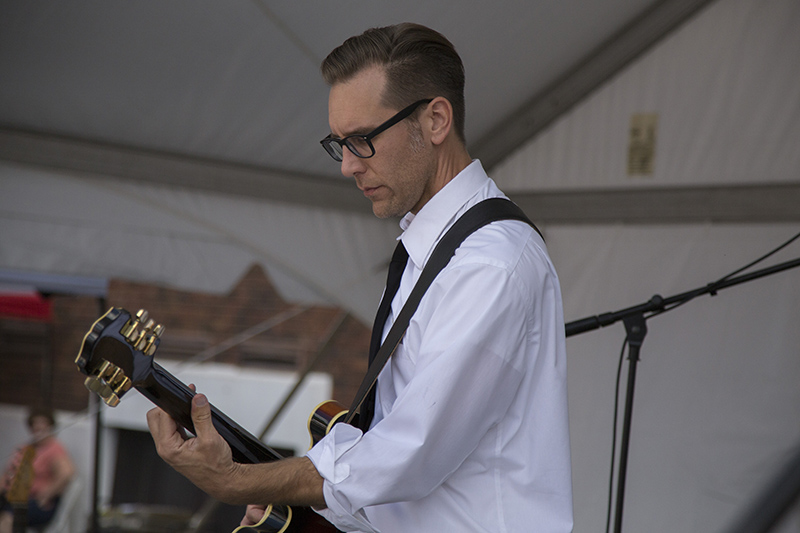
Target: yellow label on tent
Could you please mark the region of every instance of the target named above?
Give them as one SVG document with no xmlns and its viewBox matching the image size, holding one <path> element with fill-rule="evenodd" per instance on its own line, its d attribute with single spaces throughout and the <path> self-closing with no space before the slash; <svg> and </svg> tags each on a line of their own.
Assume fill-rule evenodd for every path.
<svg viewBox="0 0 800 533">
<path fill-rule="evenodd" d="M 628 163 L 627 167 L 629 176 L 649 176 L 653 174 L 654 170 L 654 161 L 658 115 L 653 113 L 646 114 L 642 113 L 632 115 L 630 123 L 629 136 L 628 159 Z"/>
</svg>

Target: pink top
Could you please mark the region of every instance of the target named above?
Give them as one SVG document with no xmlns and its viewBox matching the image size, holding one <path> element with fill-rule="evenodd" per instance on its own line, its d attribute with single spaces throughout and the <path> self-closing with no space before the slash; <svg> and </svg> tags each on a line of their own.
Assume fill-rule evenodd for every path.
<svg viewBox="0 0 800 533">
<path fill-rule="evenodd" d="M 45 488 L 51 485 L 55 479 L 55 473 L 54 466 L 61 458 L 68 457 L 68 453 L 61 443 L 56 438 L 48 438 L 45 442 L 36 446 L 36 453 L 33 462 L 33 466 L 34 478 L 31 486 L 30 497 L 34 498 Z M 7 471 L 7 476 L 3 484 L 9 484 L 21 461 L 24 452 L 24 448 L 20 448 L 15 454 L 9 463 Z"/>
</svg>

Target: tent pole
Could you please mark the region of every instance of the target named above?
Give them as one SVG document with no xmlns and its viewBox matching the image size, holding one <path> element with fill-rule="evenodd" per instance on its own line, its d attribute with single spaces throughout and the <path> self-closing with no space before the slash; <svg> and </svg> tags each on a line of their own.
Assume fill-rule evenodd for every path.
<svg viewBox="0 0 800 533">
<path fill-rule="evenodd" d="M 95 421 L 94 426 L 94 469 L 92 482 L 91 509 L 88 532 L 91 533 L 99 533 L 98 507 L 99 497 L 101 456 L 102 442 L 102 434 L 103 426 L 101 410 L 101 403 L 98 395 L 94 394 L 90 394 L 90 410 L 94 410 L 94 417 Z M 107 308 L 107 301 L 105 297 L 98 298 L 99 311 L 99 315 L 103 314 Z"/>
</svg>

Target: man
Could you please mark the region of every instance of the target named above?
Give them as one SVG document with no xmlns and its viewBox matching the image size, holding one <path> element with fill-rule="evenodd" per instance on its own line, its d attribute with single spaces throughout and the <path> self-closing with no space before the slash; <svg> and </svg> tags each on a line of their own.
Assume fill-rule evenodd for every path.
<svg viewBox="0 0 800 533">
<path fill-rule="evenodd" d="M 467 238 L 425 294 L 399 346 L 379 376 L 374 413 L 368 432 L 341 423 L 305 456 L 263 465 L 233 464 L 227 446 L 212 428 L 205 396 L 197 395 L 192 410 L 198 437 L 184 441 L 167 415 L 156 409 L 147 415 L 160 455 L 201 488 L 225 502 L 262 504 L 249 507 L 243 525 L 256 522 L 268 502 L 311 506 L 344 531 L 528 531 L 559 532 L 572 530 L 571 478 L 567 421 L 564 330 L 559 283 L 541 238 L 532 226 L 518 221 L 501 221 L 485 226 Z M 464 147 L 464 69 L 457 53 L 444 36 L 419 25 L 405 24 L 371 30 L 348 40 L 327 57 L 321 69 L 328 85 L 330 134 L 321 143 L 370 201 L 377 217 L 402 217 L 402 242 L 409 257 L 383 331 L 385 335 L 416 282 L 438 239 L 466 210 L 482 200 L 503 195 Z"/>
</svg>

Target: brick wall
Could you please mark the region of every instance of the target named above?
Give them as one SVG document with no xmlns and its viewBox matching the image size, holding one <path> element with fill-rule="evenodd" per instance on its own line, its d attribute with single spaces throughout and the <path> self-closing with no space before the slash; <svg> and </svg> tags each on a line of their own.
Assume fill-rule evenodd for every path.
<svg viewBox="0 0 800 533">
<path fill-rule="evenodd" d="M 151 285 L 115 280 L 110 283 L 107 304 L 134 312 L 141 308 L 147 309 L 151 317 L 166 327 L 156 358 L 186 359 L 200 352 L 214 354 L 213 361 L 247 366 L 301 372 L 311 361 L 318 360 L 314 370 L 330 373 L 334 380 L 334 398 L 347 405 L 352 399 L 365 371 L 370 332 L 368 327 L 339 308 L 322 306 L 298 307 L 282 300 L 261 268 L 254 265 L 244 276 L 230 294 L 223 296 L 187 292 Z M 48 323 L 0 317 L 0 403 L 25 405 L 34 402 L 49 404 L 56 409 L 79 411 L 88 406 L 88 395 L 74 361 L 85 333 L 101 313 L 97 299 L 86 297 L 52 296 L 53 319 Z M 219 346 L 247 330 L 290 314 L 294 316 L 220 353 Z"/>
</svg>

